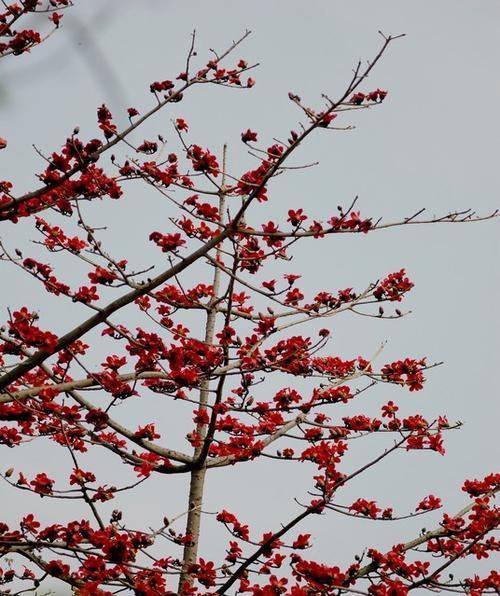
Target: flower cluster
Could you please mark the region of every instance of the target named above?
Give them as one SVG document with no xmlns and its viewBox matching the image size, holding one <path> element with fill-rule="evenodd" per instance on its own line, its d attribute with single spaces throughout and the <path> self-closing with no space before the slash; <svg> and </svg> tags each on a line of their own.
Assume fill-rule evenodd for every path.
<svg viewBox="0 0 500 596">
<path fill-rule="evenodd" d="M 383 281 L 379 283 L 373 292 L 374 297 L 378 300 L 401 301 L 403 295 L 414 287 L 414 285 L 406 276 L 405 268 L 400 270 L 400 271 L 389 274 Z"/>
<path fill-rule="evenodd" d="M 220 168 L 216 156 L 211 153 L 208 149 L 204 151 L 199 145 L 192 145 L 189 149 L 187 154 L 193 165 L 194 170 L 198 172 L 205 172 L 214 175 L 216 178 L 220 172 Z"/>
<path fill-rule="evenodd" d="M 418 360 L 407 358 L 386 365 L 381 369 L 382 379 L 386 381 L 408 387 L 410 391 L 417 391 L 423 388 L 424 379 L 423 370 L 427 367 L 425 358 Z"/>
<path fill-rule="evenodd" d="M 57 28 L 63 16 L 62 14 L 55 12 L 54 8 L 65 8 L 70 5 L 70 0 L 49 0 L 44 7 L 39 0 L 25 0 L 22 2 L 16 2 L 9 4 L 4 3 L 5 11 L 0 13 L 0 39 L 4 38 L 9 41 L 4 42 L 0 41 L 0 58 L 9 54 L 18 55 L 28 52 L 35 46 L 39 45 L 42 41 L 42 35 L 38 32 L 31 29 L 23 29 L 17 32 L 14 28 L 15 23 L 21 18 L 26 15 L 35 12 L 49 12 L 48 18 Z"/>
<path fill-rule="evenodd" d="M 387 91 L 377 89 L 366 94 L 361 92 L 357 92 L 352 95 L 350 102 L 355 105 L 360 105 L 366 102 L 382 102 L 387 95 Z"/>
<path fill-rule="evenodd" d="M 43 331 L 33 323 L 39 318 L 37 313 L 28 311 L 27 307 L 23 307 L 18 311 L 13 311 L 11 320 L 8 321 L 9 331 L 9 335 L 19 341 L 21 345 L 38 348 L 51 353 L 55 351 L 58 341 L 58 337 L 50 331 Z"/>
</svg>

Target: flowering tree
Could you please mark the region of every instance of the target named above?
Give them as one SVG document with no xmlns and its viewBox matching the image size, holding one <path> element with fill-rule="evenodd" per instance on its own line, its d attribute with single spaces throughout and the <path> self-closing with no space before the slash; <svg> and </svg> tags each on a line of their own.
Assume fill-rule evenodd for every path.
<svg viewBox="0 0 500 596">
<path fill-rule="evenodd" d="M 418 498 L 413 511 L 401 512 L 361 494 L 354 502 L 343 502 L 343 489 L 355 478 L 397 452 L 431 450 L 444 455 L 443 434 L 456 427 L 444 415 L 433 421 L 420 412 L 404 417 L 393 400 L 381 405 L 379 418 L 345 414 L 345 406 L 378 384 L 393 384 L 410 391 L 421 391 L 427 371 L 437 365 L 420 356 L 380 363 L 381 353 L 344 360 L 329 349 L 330 319 L 345 313 L 384 319 L 405 316 L 398 306 L 413 286 L 404 269 L 387 273 L 359 288 L 326 288 L 311 297 L 300 283 L 300 271 L 290 271 L 290 258 L 303 242 L 317 242 L 321 251 L 334 234 L 366 234 L 396 226 L 467 222 L 496 216 L 456 212 L 423 220 L 421 212 L 390 223 L 360 213 L 353 202 L 312 221 L 305 208 L 285 210 L 274 221 L 258 222 L 260 204 L 272 200 L 272 180 L 288 171 L 291 158 L 310 137 L 344 125 L 344 113 L 377 107 L 388 92 L 367 86 L 367 78 L 396 37 L 382 36 L 380 51 L 364 69 L 360 63 L 339 98 L 324 97 L 321 108 L 308 108 L 296 94 L 288 94 L 303 120 L 284 140 L 260 145 L 261 134 L 247 128 L 240 136 L 258 165 L 243 173 L 228 171 L 226 147 L 220 153 L 197 145 L 178 103 L 207 86 L 252 88 L 254 65 L 234 55 L 248 33 L 222 52 L 214 52 L 198 65 L 194 34 L 183 73 L 150 84 L 154 107 L 144 110 L 128 107 L 129 127 L 119 130 L 106 104 L 97 108 L 98 137 L 86 139 L 76 127 L 60 149 L 46 156 L 39 187 L 19 197 L 9 180 L 0 181 L 0 218 L 3 226 L 31 221 L 39 238 L 35 248 L 0 245 L 5 280 L 13 266 L 36 281 L 41 292 L 49 292 L 55 308 L 74 309 L 74 325 L 61 335 L 45 328 L 42 314 L 23 304 L 11 304 L 0 334 L 0 445 L 20 451 L 32 441 L 57 445 L 62 457 L 29 476 L 20 467 L 1 470 L 5 490 L 32 494 L 32 510 L 19 512 L 17 525 L 0 522 L 1 594 L 32 592 L 52 577 L 66 584 L 79 596 L 190 594 L 336 594 L 404 595 L 417 588 L 478 594 L 499 591 L 499 576 L 493 571 L 464 578 L 447 575 L 464 557 L 485 558 L 499 547 L 492 534 L 500 519 L 493 503 L 500 476 L 464 480 L 465 504 L 459 513 L 439 513 L 434 529 L 404 538 L 385 553 L 371 547 L 345 568 L 306 555 L 313 540 L 307 530 L 308 518 L 336 513 L 378 521 L 420 516 L 441 508 L 440 499 L 432 494 Z M 311 480 L 293 518 L 257 536 L 245 511 L 227 511 L 222 497 L 216 518 L 227 529 L 227 540 L 209 553 L 199 552 L 205 478 L 210 471 L 229 466 L 238 467 L 262 457 L 273 459 L 277 468 L 309 464 Z M 150 231 L 149 240 L 158 250 L 155 265 L 128 263 L 121 246 L 108 246 L 104 229 L 94 225 L 101 199 L 118 200 L 135 180 L 154 189 L 164 200 L 164 223 Z M 160 477 L 168 490 L 172 474 L 190 477 L 183 516 L 167 511 L 155 528 L 133 528 L 119 502 L 129 491 L 147 491 L 148 481 Z M 14 30 L 29 12 L 46 12 L 57 29 L 68 0 L 50 0 L 44 6 L 35 1 L 10 5 L 0 17 L 0 55 L 15 59 L 43 41 L 45 35 L 29 29 Z M 166 150 L 162 136 L 132 144 L 131 135 L 160 110 L 171 110 L 178 150 Z M 386 447 L 355 468 L 349 462 L 350 443 L 381 433 Z M 40 522 L 40 512 L 53 499 L 81 504 L 78 519 Z M 185 442 L 171 445 L 158 432 L 166 412 L 174 412 L 176 426 L 184 426 Z M 145 424 L 125 424 L 127 406 L 144 402 Z M 121 485 L 108 484 L 101 460 L 120 470 Z M 70 270 L 82 276 L 76 286 L 65 280 Z M 305 329 L 319 320 L 321 329 L 313 334 Z"/>
</svg>

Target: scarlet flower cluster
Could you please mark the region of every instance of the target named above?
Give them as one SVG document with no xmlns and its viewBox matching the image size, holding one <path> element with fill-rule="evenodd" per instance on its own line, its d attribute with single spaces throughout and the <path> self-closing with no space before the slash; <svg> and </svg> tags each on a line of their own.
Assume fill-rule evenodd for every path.
<svg viewBox="0 0 500 596">
<path fill-rule="evenodd" d="M 56 347 L 58 339 L 56 335 L 48 331 L 43 331 L 33 323 L 38 319 L 38 315 L 33 312 L 29 312 L 26 307 L 22 307 L 19 311 L 12 312 L 12 319 L 8 322 L 9 328 L 9 335 L 19 341 L 19 346 L 35 347 L 52 353 Z"/>
<path fill-rule="evenodd" d="M 351 104 L 360 105 L 365 101 L 370 102 L 382 102 L 387 95 L 387 91 L 379 89 L 375 90 L 370 92 L 366 94 L 361 92 L 357 92 L 353 94 L 350 100 Z"/>
<path fill-rule="evenodd" d="M 112 121 L 112 114 L 104 103 L 97 109 L 97 115 L 99 127 L 104 133 L 106 139 L 109 139 L 115 135 L 117 131 L 117 127 Z"/>
<path fill-rule="evenodd" d="M 22 17 L 30 13 L 37 12 L 48 12 L 47 8 L 50 7 L 52 11 L 48 18 L 57 28 L 61 20 L 63 15 L 58 13 L 53 10 L 56 6 L 62 8 L 69 6 L 71 0 L 49 0 L 45 9 L 38 0 L 25 0 L 22 2 L 14 2 L 9 5 L 5 4 L 5 11 L 0 13 L 0 38 L 4 37 L 9 40 L 6 42 L 0 42 L 0 58 L 9 54 L 18 55 L 29 52 L 31 48 L 41 43 L 42 37 L 39 32 L 29 29 L 24 29 L 18 32 L 14 28 L 14 24 Z"/>
<path fill-rule="evenodd" d="M 381 282 L 378 285 L 373 292 L 374 297 L 378 300 L 401 301 L 403 295 L 414 287 L 414 285 L 406 276 L 405 268 L 400 270 L 400 271 L 390 274 Z"/>
<path fill-rule="evenodd" d="M 18 55 L 28 51 L 31 47 L 40 43 L 41 41 L 41 35 L 35 31 L 30 29 L 26 29 L 15 34 L 13 38 L 8 43 L 0 43 L 0 54 L 7 54 L 10 50 L 14 55 Z"/>
<path fill-rule="evenodd" d="M 152 232 L 149 237 L 149 239 L 162 249 L 162 252 L 175 252 L 177 249 L 186 244 L 186 241 L 182 239 L 180 233 L 168 234 L 162 234 L 159 232 Z"/>
<path fill-rule="evenodd" d="M 208 150 L 203 150 L 199 145 L 194 145 L 189 148 L 188 155 L 192 162 L 194 170 L 198 172 L 206 172 L 217 177 L 220 172 L 220 167 L 215 156 Z"/>
<path fill-rule="evenodd" d="M 418 360 L 407 358 L 406 359 L 394 362 L 386 365 L 381 369 L 382 377 L 388 381 L 402 385 L 406 385 L 410 391 L 417 391 L 423 388 L 424 377 L 423 372 L 426 366 L 426 359 L 424 358 Z"/>
</svg>

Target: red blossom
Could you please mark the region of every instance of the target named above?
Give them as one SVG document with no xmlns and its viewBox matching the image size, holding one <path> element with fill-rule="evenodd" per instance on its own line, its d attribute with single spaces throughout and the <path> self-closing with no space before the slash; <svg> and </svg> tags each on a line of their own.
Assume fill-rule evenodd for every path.
<svg viewBox="0 0 500 596">
<path fill-rule="evenodd" d="M 359 497 L 348 509 L 354 512 L 367 517 L 371 517 L 372 519 L 376 519 L 381 510 L 376 504 L 375 501 L 368 501 L 365 499 Z"/>
<path fill-rule="evenodd" d="M 251 142 L 256 142 L 257 140 L 257 133 L 249 129 L 246 130 L 248 131 L 241 133 L 241 138 L 242 142 L 246 143 Z"/>
<path fill-rule="evenodd" d="M 49 562 L 45 565 L 45 569 L 47 573 L 55 577 L 65 577 L 69 575 L 70 569 L 69 565 L 64 564 L 60 559 L 56 559 L 58 560 L 53 560 Z"/>
<path fill-rule="evenodd" d="M 151 154 L 155 153 L 158 149 L 158 145 L 157 143 L 152 141 L 145 140 L 136 148 L 137 152 L 139 152 L 147 154 Z"/>
<path fill-rule="evenodd" d="M 42 495 L 48 495 L 52 494 L 53 484 L 54 486 L 54 480 L 50 479 L 45 473 L 38 473 L 35 477 L 30 483 L 31 486 L 33 486 L 34 491 Z"/>
<path fill-rule="evenodd" d="M 141 439 L 153 440 L 161 437 L 161 435 L 156 432 L 154 423 L 150 423 L 140 428 L 134 433 L 134 437 Z"/>
<path fill-rule="evenodd" d="M 287 221 L 291 223 L 292 225 L 296 227 L 300 226 L 302 222 L 307 220 L 307 215 L 305 215 L 303 209 L 300 208 L 296 210 L 289 210 L 288 213 L 288 217 Z"/>
<path fill-rule="evenodd" d="M 82 470 L 78 468 L 75 468 L 72 473 L 70 477 L 70 485 L 83 485 L 90 482 L 94 482 L 96 479 L 95 475 L 91 472 L 87 471 L 87 472 Z"/>
<path fill-rule="evenodd" d="M 309 542 L 311 535 L 309 534 L 300 534 L 294 541 L 292 545 L 293 547 L 294 548 L 303 549 L 309 546 Z"/>
<path fill-rule="evenodd" d="M 234 515 L 223 509 L 216 517 L 217 521 L 221 522 L 227 526 L 231 527 L 232 532 L 237 536 L 245 540 L 249 540 L 249 530 L 247 525 L 242 525 Z"/>
<path fill-rule="evenodd" d="M 64 15 L 56 12 L 53 12 L 49 17 L 49 19 L 53 22 L 56 27 L 58 27 Z"/>
<path fill-rule="evenodd" d="M 417 507 L 415 511 L 427 511 L 441 508 L 441 500 L 433 495 L 429 495 L 422 500 Z"/>
<path fill-rule="evenodd" d="M 159 232 L 152 232 L 149 237 L 149 239 L 162 248 L 162 252 L 175 252 L 177 249 L 186 244 L 186 241 L 182 239 L 180 233 L 166 234 L 162 234 Z"/>
<path fill-rule="evenodd" d="M 408 358 L 388 364 L 387 364 L 381 369 L 382 377 L 383 379 L 396 384 L 408 386 L 410 391 L 417 391 L 423 388 L 424 379 L 423 370 L 426 365 L 426 360 L 425 358 L 418 360 Z"/>
<path fill-rule="evenodd" d="M 191 160 L 195 171 L 200 172 L 206 172 L 217 177 L 220 171 L 217 159 L 209 150 L 203 150 L 199 145 L 192 145 L 189 149 L 187 155 Z"/>
<path fill-rule="evenodd" d="M 414 285 L 406 276 L 405 268 L 399 271 L 388 275 L 376 288 L 373 293 L 374 297 L 378 300 L 401 301 L 402 296 L 411 289 Z"/>
<path fill-rule="evenodd" d="M 152 83 L 151 82 L 150 88 L 151 92 L 159 92 L 166 91 L 173 88 L 174 86 L 173 82 L 169 80 L 164 80 L 166 81 L 156 81 Z"/>
</svg>

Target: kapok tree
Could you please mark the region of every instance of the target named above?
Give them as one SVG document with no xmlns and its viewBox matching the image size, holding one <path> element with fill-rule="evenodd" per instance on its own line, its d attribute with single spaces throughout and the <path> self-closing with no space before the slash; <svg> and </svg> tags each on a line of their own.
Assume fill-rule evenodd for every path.
<svg viewBox="0 0 500 596">
<path fill-rule="evenodd" d="M 494 571 L 470 577 L 447 575 L 465 556 L 481 560 L 499 547 L 492 534 L 500 518 L 492 502 L 499 485 L 500 474 L 465 481 L 462 488 L 468 499 L 460 512 L 436 514 L 434 529 L 405 538 L 384 553 L 361 543 L 359 556 L 345 568 L 306 555 L 313 538 L 307 532 L 308 517 L 338 513 L 380 521 L 426 515 L 442 506 L 433 493 L 418 499 L 412 512 L 393 511 L 391 503 L 380 504 L 361 494 L 354 502 L 343 502 L 343 490 L 351 481 L 396 452 L 430 450 L 443 455 L 443 434 L 453 428 L 444 415 L 431 421 L 422 413 L 399 417 L 397 402 L 382 403 L 379 417 L 344 414 L 345 406 L 379 383 L 420 392 L 432 363 L 418 356 L 381 364 L 379 354 L 343 360 L 329 346 L 330 320 L 347 312 L 384 319 L 404 316 L 397 307 L 413 285 L 404 270 L 379 274 L 362 288 L 327 288 L 310 296 L 288 259 L 305 242 L 318 242 L 321 251 L 333 235 L 370 233 L 394 226 L 464 222 L 496 216 L 455 212 L 425 220 L 419 212 L 389 224 L 355 210 L 354 202 L 332 211 L 326 205 L 324 219 L 312 221 L 305 208 L 276 212 L 276 221 L 258 222 L 260 204 L 272 200 L 272 179 L 285 172 L 301 145 L 326 130 L 345 125 L 346 113 L 377 107 L 388 92 L 368 85 L 368 77 L 395 37 L 383 36 L 380 51 L 364 69 L 360 63 L 338 99 L 324 98 L 322 107 L 311 109 L 295 94 L 289 94 L 302 119 L 285 141 L 260 144 L 261 134 L 249 129 L 240 134 L 257 166 L 243 172 L 228 172 L 226 152 L 198 146 L 179 103 L 187 93 L 203 92 L 206 86 L 252 88 L 251 63 L 233 56 L 248 34 L 197 66 L 194 35 L 183 73 L 150 84 L 154 105 L 146 110 L 128 107 L 129 127 L 119 131 L 107 106 L 97 108 L 99 134 L 88 139 L 76 127 L 59 150 L 46 155 L 39 188 L 18 197 L 10 180 L 0 181 L 0 218 L 4 227 L 30 221 L 39 240 L 28 248 L 2 243 L 3 281 L 12 267 L 21 269 L 53 303 L 53 309 L 74 309 L 74 325 L 61 334 L 45 328 L 43 314 L 24 304 L 10 304 L 0 335 L 0 440 L 3 450 L 2 491 L 21 491 L 32 496 L 31 510 L 17 511 L 15 524 L 0 522 L 1 594 L 32 592 L 54 577 L 80 596 L 194 594 L 310 595 L 347 593 L 402 596 L 417 588 L 477 594 L 498 592 L 500 576 Z M 227 541 L 206 553 L 199 552 L 205 482 L 208 472 L 227 466 L 243 466 L 264 456 L 287 468 L 309 462 L 311 485 L 297 489 L 297 515 L 257 536 L 245 511 L 226 511 L 222 494 L 217 520 L 227 528 Z M 147 186 L 163 197 L 161 225 L 150 231 L 149 241 L 158 247 L 156 263 L 128 263 L 124 246 L 108 246 L 97 199 L 120 200 L 133 180 Z M 183 517 L 166 510 L 155 528 L 131 526 L 120 503 L 129 491 L 147 491 L 148 481 L 160 477 L 167 493 L 172 475 L 190 476 Z M 62 15 L 54 11 L 70 2 L 50 0 L 45 7 L 33 1 L 9 6 L 0 17 L 1 55 L 21 55 L 43 39 L 33 30 L 14 31 L 15 24 L 29 12 L 47 12 L 57 28 Z M 161 110 L 170 110 L 174 133 L 166 150 L 163 138 L 132 144 L 132 134 Z M 58 446 L 62 458 L 51 460 L 33 476 L 23 472 L 23 448 L 33 442 Z M 377 433 L 383 434 L 385 447 L 354 469 L 349 462 L 349 445 Z M 171 425 L 186 427 L 184 443 L 167 445 L 158 432 L 167 411 Z M 63 521 L 49 505 L 60 500 L 82 506 L 77 518 Z M 127 424 L 127 407 L 142 402 L 146 424 Z M 121 485 L 107 484 L 108 470 L 119 468 Z M 312 336 L 306 326 L 319 320 L 323 327 Z M 15 466 L 8 467 L 12 449 L 21 455 Z M 80 284 L 71 286 L 69 272 L 81 274 Z M 52 524 L 38 521 L 52 514 Z"/>
</svg>

